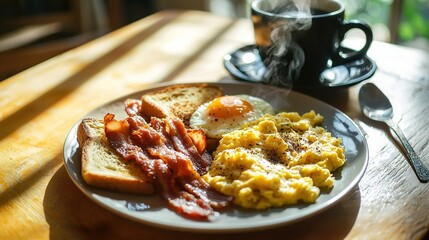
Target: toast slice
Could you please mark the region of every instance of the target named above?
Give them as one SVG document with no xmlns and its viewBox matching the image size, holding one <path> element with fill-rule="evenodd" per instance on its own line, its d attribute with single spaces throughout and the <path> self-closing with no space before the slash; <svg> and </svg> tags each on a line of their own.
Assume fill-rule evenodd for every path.
<svg viewBox="0 0 429 240">
<path fill-rule="evenodd" d="M 82 153 L 81 173 L 84 180 L 88 185 L 104 189 L 127 193 L 150 194 L 154 194 L 154 188 L 151 180 L 145 175 L 140 166 L 132 162 L 126 162 L 121 156 L 120 157 L 110 145 L 104 133 L 104 124 L 102 119 L 88 118 L 83 119 L 78 128 L 78 140 Z"/>
<path fill-rule="evenodd" d="M 220 87 L 207 84 L 190 84 L 188 85 L 177 85 L 164 88 L 160 90 L 143 95 L 141 99 L 142 101 L 141 112 L 143 115 L 161 118 L 172 117 L 179 117 L 188 128 L 189 126 L 189 121 L 191 116 L 198 107 L 202 104 L 210 101 L 217 97 L 224 96 L 223 90 Z"/>
</svg>

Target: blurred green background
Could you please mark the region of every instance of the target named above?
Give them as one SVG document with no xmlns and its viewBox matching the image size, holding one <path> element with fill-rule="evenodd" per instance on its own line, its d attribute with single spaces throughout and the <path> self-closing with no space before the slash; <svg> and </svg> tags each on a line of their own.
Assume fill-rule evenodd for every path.
<svg viewBox="0 0 429 240">
<path fill-rule="evenodd" d="M 351 0 L 345 0 L 347 6 L 347 10 L 346 14 L 348 18 L 362 19 L 371 24 L 374 29 L 381 31 L 385 28 L 387 35 L 385 40 L 390 42 L 402 44 L 408 44 L 414 41 L 420 42 L 422 44 L 429 39 L 429 0 L 402 0 L 398 1 L 390 0 L 365 0 L 361 1 Z"/>
</svg>

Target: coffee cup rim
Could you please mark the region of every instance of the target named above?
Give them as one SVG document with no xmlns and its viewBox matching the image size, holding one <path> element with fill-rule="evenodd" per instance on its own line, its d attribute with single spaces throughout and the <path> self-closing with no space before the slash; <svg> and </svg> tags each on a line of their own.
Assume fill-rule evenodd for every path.
<svg viewBox="0 0 429 240">
<path fill-rule="evenodd" d="M 265 0 L 253 0 L 251 4 L 251 9 L 262 14 L 267 16 L 280 18 L 284 18 L 289 19 L 287 18 L 293 19 L 297 17 L 278 14 L 270 12 L 263 10 L 258 7 L 257 6 L 258 3 Z M 335 0 L 331 0 L 329 1 L 337 3 L 340 7 L 340 8 L 334 11 L 328 13 L 315 15 L 311 15 L 307 17 L 301 17 L 304 18 L 321 18 L 330 16 L 334 16 L 344 11 L 345 11 L 345 5 L 339 1 Z"/>
</svg>

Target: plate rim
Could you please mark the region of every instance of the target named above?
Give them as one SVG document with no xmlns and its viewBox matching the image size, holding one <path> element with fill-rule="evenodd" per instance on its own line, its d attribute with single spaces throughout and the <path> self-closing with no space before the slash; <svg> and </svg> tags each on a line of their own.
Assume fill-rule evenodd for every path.
<svg viewBox="0 0 429 240">
<path fill-rule="evenodd" d="M 69 140 L 77 142 L 77 140 L 71 138 L 77 135 L 77 128 L 82 119 L 89 116 L 98 110 L 106 107 L 130 97 L 141 93 L 151 91 L 165 87 L 175 85 L 204 84 L 215 85 L 220 87 L 237 85 L 242 86 L 253 87 L 262 85 L 267 88 L 278 89 L 283 89 L 276 87 L 258 83 L 246 83 L 235 81 L 228 81 L 226 82 L 203 82 L 181 83 L 166 83 L 154 84 L 139 90 L 114 99 L 103 104 L 88 112 L 80 118 L 76 122 L 67 134 L 63 146 L 63 159 L 66 170 L 73 183 L 90 199 L 101 206 L 121 216 L 143 224 L 166 229 L 193 232 L 216 233 L 221 231 L 225 233 L 228 232 L 245 232 L 273 228 L 298 222 L 319 214 L 335 205 L 348 194 L 352 189 L 356 187 L 362 178 L 367 168 L 369 159 L 369 148 L 365 137 L 362 131 L 352 119 L 340 110 L 333 106 L 320 100 L 306 94 L 292 90 L 288 90 L 297 96 L 306 98 L 311 101 L 324 106 L 333 111 L 338 112 L 351 123 L 353 124 L 362 140 L 363 147 L 365 151 L 364 161 L 359 172 L 349 185 L 336 195 L 319 205 L 310 208 L 309 213 L 301 216 L 283 221 L 267 221 L 263 223 L 254 225 L 234 227 L 235 226 L 219 227 L 204 227 L 200 226 L 194 227 L 187 225 L 174 226 L 158 221 L 151 221 L 133 216 L 117 209 L 102 201 L 95 196 L 98 194 L 93 191 L 111 192 L 107 190 L 97 189 L 87 185 L 84 181 L 78 182 L 73 175 L 74 173 L 81 174 L 81 171 L 73 172 L 68 166 L 68 159 L 72 158 L 72 155 L 67 155 L 68 151 L 72 151 L 73 146 L 69 146 Z M 193 221 L 198 225 L 199 221 Z M 79 164 L 81 159 L 79 156 Z"/>
</svg>

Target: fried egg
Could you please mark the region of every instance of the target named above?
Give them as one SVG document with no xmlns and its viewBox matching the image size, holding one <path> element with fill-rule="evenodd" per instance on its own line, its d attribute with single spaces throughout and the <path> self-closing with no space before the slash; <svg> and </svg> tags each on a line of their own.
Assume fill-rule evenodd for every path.
<svg viewBox="0 0 429 240">
<path fill-rule="evenodd" d="M 264 100 L 253 96 L 245 95 L 230 95 L 216 98 L 209 102 L 201 105 L 197 109 L 192 115 L 190 121 L 190 128 L 202 129 L 208 137 L 215 138 L 221 138 L 223 134 L 228 133 L 240 128 L 242 126 L 247 123 L 258 119 L 262 117 L 266 114 L 275 114 L 270 104 Z"/>
</svg>

